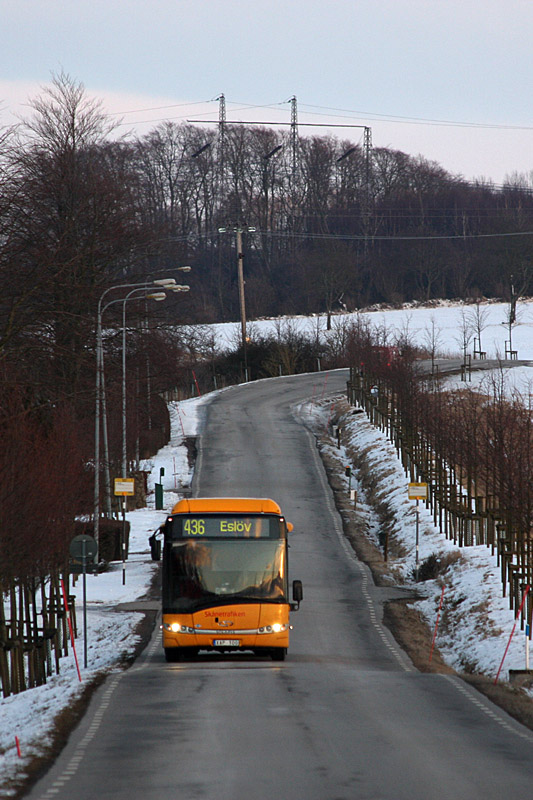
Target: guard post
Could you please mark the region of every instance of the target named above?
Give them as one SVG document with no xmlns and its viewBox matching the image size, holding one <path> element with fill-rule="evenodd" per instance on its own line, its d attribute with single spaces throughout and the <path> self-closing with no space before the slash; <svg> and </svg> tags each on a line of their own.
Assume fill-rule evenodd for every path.
<svg viewBox="0 0 533 800">
<path fill-rule="evenodd" d="M 156 510 L 163 510 L 164 505 L 163 500 L 163 486 L 162 479 L 165 473 L 164 467 L 160 467 L 160 476 L 159 483 L 155 483 L 155 506 Z"/>
<path fill-rule="evenodd" d="M 351 479 L 352 473 L 351 466 L 347 465 L 345 468 L 345 474 L 348 478 L 348 487 L 349 495 L 351 495 Z"/>
</svg>

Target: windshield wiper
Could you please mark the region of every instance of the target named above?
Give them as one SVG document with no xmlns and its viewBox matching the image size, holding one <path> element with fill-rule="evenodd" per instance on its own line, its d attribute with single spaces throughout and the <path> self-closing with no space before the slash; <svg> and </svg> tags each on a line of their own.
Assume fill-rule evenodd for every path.
<svg viewBox="0 0 533 800">
<path fill-rule="evenodd" d="M 222 599 L 226 600 L 232 598 L 238 602 L 255 603 L 286 603 L 288 602 L 285 598 L 281 597 L 272 598 L 266 597 L 259 595 L 243 595 L 236 593 L 232 595 L 224 595 Z"/>
</svg>

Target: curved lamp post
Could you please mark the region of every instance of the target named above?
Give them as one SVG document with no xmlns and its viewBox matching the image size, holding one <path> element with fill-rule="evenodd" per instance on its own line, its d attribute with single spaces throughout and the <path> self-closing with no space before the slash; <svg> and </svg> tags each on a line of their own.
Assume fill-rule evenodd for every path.
<svg viewBox="0 0 533 800">
<path fill-rule="evenodd" d="M 105 401 L 104 384 L 103 357 L 102 322 L 103 312 L 111 305 L 116 302 L 124 302 L 124 298 L 103 304 L 104 299 L 110 292 L 122 289 L 147 291 L 154 288 L 167 289 L 174 291 L 183 291 L 183 288 L 178 286 L 173 278 L 165 278 L 149 282 L 147 281 L 136 283 L 125 283 L 112 286 L 103 291 L 98 301 L 96 323 L 96 383 L 95 400 L 96 404 L 95 417 L 95 445 L 94 468 L 95 472 L 94 493 L 94 537 L 99 544 L 100 492 L 100 433 L 102 413 Z M 107 437 L 106 422 L 104 413 L 104 428 L 105 446 L 107 449 Z M 190 267 L 175 268 L 180 271 L 190 271 Z M 106 494 L 109 494 L 110 487 L 106 487 Z"/>
</svg>

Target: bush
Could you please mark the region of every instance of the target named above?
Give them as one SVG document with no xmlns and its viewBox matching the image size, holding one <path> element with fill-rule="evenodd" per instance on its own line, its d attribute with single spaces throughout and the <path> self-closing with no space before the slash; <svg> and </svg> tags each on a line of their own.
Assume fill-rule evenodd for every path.
<svg viewBox="0 0 533 800">
<path fill-rule="evenodd" d="M 459 561 L 462 557 L 460 551 L 454 551 L 446 554 L 438 553 L 434 553 L 429 556 L 419 565 L 418 576 L 419 581 L 435 580 L 440 576 L 446 573 L 449 567 Z M 413 569 L 413 577 L 416 577 L 416 571 Z"/>
</svg>

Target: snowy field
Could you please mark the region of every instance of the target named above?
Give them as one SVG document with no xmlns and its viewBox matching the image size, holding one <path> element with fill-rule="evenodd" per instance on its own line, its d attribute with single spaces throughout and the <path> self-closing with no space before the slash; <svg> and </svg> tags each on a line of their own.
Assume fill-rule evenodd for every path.
<svg viewBox="0 0 533 800">
<path fill-rule="evenodd" d="M 476 306 L 455 304 L 442 301 L 437 305 L 426 307 L 412 305 L 396 310 L 368 309 L 357 313 L 343 313 L 332 316 L 332 328 L 351 322 L 358 316 L 366 318 L 376 329 L 386 333 L 390 345 L 399 337 L 408 337 L 414 345 L 425 346 L 433 326 L 438 338 L 438 348 L 444 355 L 459 355 L 463 350 L 463 329 L 470 328 L 469 349 L 471 353 L 478 334 L 471 325 L 476 314 Z M 508 319 L 509 303 L 481 303 L 478 308 L 482 316 L 481 349 L 486 352 L 487 358 L 503 358 L 505 353 L 505 342 L 509 336 Z M 249 335 L 275 333 L 289 324 L 296 330 L 316 337 L 317 329 L 325 340 L 330 334 L 326 330 L 326 318 L 323 314 L 310 317 L 293 317 L 282 320 L 266 319 L 249 322 L 247 327 Z M 512 347 L 517 351 L 518 359 L 533 359 L 533 299 L 517 302 L 516 313 L 516 324 L 512 326 Z M 240 341 L 240 322 L 208 325 L 214 331 L 216 348 L 230 349 Z"/>
<path fill-rule="evenodd" d="M 352 322 L 359 316 L 367 320 L 387 344 L 392 345 L 399 339 L 407 340 L 415 346 L 428 348 L 433 341 L 439 354 L 446 357 L 462 357 L 465 342 L 474 365 L 473 348 L 484 351 L 487 359 L 500 359 L 505 362 L 506 344 L 509 340 L 509 303 L 482 303 L 478 306 L 456 304 L 442 301 L 430 307 L 410 306 L 395 310 L 372 309 L 354 313 L 335 314 L 332 318 L 332 330 L 327 332 L 325 315 L 258 320 L 248 323 L 247 332 L 252 337 L 286 332 L 290 326 L 292 331 L 315 337 L 319 335 L 323 341 L 335 336 L 336 329 Z M 504 374 L 508 395 L 522 395 L 527 404 L 533 391 L 533 298 L 516 303 L 516 321 L 511 330 L 511 343 L 519 361 L 532 361 L 531 366 L 507 367 L 505 363 L 495 372 L 474 372 L 464 385 L 470 388 L 485 388 Z M 214 335 L 216 348 L 222 350 L 234 348 L 240 340 L 241 331 L 240 322 L 210 325 Z M 460 378 L 453 378 L 449 386 L 460 385 Z M 481 331 L 476 326 L 476 316 L 480 322 Z"/>
<path fill-rule="evenodd" d="M 46 685 L 0 701 L 0 786 L 5 787 L 8 778 L 24 772 L 25 765 L 46 740 L 56 715 L 79 695 L 86 684 L 102 671 L 115 672 L 120 654 L 132 653 L 135 643 L 133 632 L 141 615 L 114 610 L 117 604 L 132 601 L 145 594 L 157 565 L 150 560 L 147 537 L 165 520 L 166 514 L 192 480 L 184 440 L 200 432 L 206 404 L 214 397 L 215 393 L 205 397 L 171 404 L 171 441 L 145 467 L 150 470 L 149 488 L 151 492 L 164 466 L 165 511 L 154 510 L 154 494 L 150 494 L 148 508 L 129 513 L 130 532 L 130 555 L 126 568 L 126 585 L 122 586 L 122 564 L 115 564 L 108 573 L 87 577 L 88 619 L 88 668 L 83 668 L 83 629 L 76 643 L 82 678 L 80 684 L 73 655 L 61 660 L 61 674 L 50 679 Z M 492 676 L 499 668 L 514 622 L 506 600 L 501 597 L 501 586 L 495 559 L 486 547 L 463 548 L 461 557 L 445 577 L 443 618 L 446 622 L 439 631 L 437 646 L 453 666 L 459 669 L 472 668 Z M 357 414 L 345 427 L 345 434 L 353 447 L 370 449 L 377 470 L 383 473 L 381 489 L 394 508 L 395 534 L 404 544 L 408 556 L 393 566 L 398 579 L 409 585 L 414 565 L 415 505 L 407 499 L 407 480 L 398 462 L 394 447 L 361 416 Z M 457 354 L 460 348 L 457 338 L 463 308 L 444 306 L 439 308 L 368 312 L 368 317 L 376 327 L 386 328 L 392 338 L 407 328 L 421 345 L 433 319 L 441 334 L 440 350 L 448 354 Z M 483 332 L 483 345 L 488 357 L 496 357 L 503 352 L 507 331 L 504 326 L 506 305 L 487 305 L 491 322 Z M 519 307 L 519 323 L 513 330 L 513 345 L 520 359 L 533 359 L 533 303 L 521 303 Z M 431 518 L 421 505 L 420 562 L 435 552 L 444 554 L 455 548 L 433 527 Z M 506 678 L 509 668 L 523 668 L 525 661 L 525 637 L 517 631 L 506 658 L 502 678 Z M 430 624 L 435 622 L 442 588 L 434 582 L 425 584 L 426 599 L 419 605 Z M 323 431 L 331 408 L 326 405 L 306 403 L 299 409 L 309 422 Z M 529 394 L 533 371 L 525 366 L 508 371 L 514 381 L 519 378 L 520 391 Z M 360 510 L 371 537 L 377 523 L 361 489 L 357 485 Z M 234 342 L 236 325 L 215 325 L 219 344 Z M 315 331 L 323 319 L 295 320 L 302 330 Z M 332 441 L 331 450 L 337 454 L 342 472 L 347 453 L 334 447 Z M 80 621 L 82 592 L 80 578 L 75 588 Z M 275 327 L 275 322 L 267 320 L 252 324 L 262 330 Z M 2 797 L 9 797 L 8 789 L 3 789 Z M 20 744 L 20 757 L 17 752 L 16 736 Z"/>
</svg>

